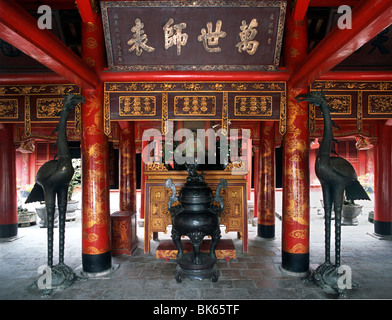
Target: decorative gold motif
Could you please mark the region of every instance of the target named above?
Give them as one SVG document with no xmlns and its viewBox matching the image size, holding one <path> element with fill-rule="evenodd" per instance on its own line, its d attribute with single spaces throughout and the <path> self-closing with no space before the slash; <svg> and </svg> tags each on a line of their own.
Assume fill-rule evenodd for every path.
<svg viewBox="0 0 392 320">
<path fill-rule="evenodd" d="M 279 124 L 279 133 L 283 136 L 286 132 L 286 94 L 284 90 L 280 95 L 281 95 L 280 102 Z"/>
<path fill-rule="evenodd" d="M 176 116 L 187 115 L 195 115 L 212 116 L 216 115 L 216 96 L 176 96 L 174 99 L 174 113 Z"/>
<path fill-rule="evenodd" d="M 86 39 L 86 46 L 91 49 L 93 49 L 97 47 L 97 42 L 95 38 L 91 37 L 90 37 Z"/>
<path fill-rule="evenodd" d="M 189 90 L 195 91 L 199 91 L 203 89 L 203 85 L 196 83 L 186 83 L 183 85 L 184 89 Z"/>
<path fill-rule="evenodd" d="M 224 91 L 223 96 L 222 115 L 222 128 L 223 134 L 227 134 L 228 132 L 228 93 Z"/>
<path fill-rule="evenodd" d="M 237 116 L 272 116 L 272 96 L 236 96 L 234 100 L 234 114 Z"/>
<path fill-rule="evenodd" d="M 63 105 L 63 99 L 61 98 L 38 98 L 37 101 L 37 108 L 36 110 L 37 114 L 37 118 L 43 118 L 41 119 L 50 118 L 59 118 Z"/>
<path fill-rule="evenodd" d="M 145 171 L 160 171 L 158 172 L 168 171 L 168 170 L 163 163 L 159 163 L 153 162 L 155 163 L 146 163 L 145 166 Z"/>
<path fill-rule="evenodd" d="M 169 129 L 168 128 L 168 94 L 167 92 L 163 92 L 162 95 L 162 122 L 161 126 L 163 134 L 167 134 Z"/>
<path fill-rule="evenodd" d="M 331 108 L 331 114 L 340 114 L 338 115 L 345 114 L 351 114 L 351 106 L 352 104 L 351 99 L 351 95 L 332 95 L 326 94 L 327 103 Z"/>
<path fill-rule="evenodd" d="M 363 115 L 363 111 L 362 100 L 363 102 L 362 92 L 359 92 L 358 96 L 357 113 L 357 129 L 359 133 L 361 133 L 363 129 L 363 120 L 362 122 Z"/>
<path fill-rule="evenodd" d="M 16 99 L 0 99 L 0 118 L 5 119 L 18 119 L 18 100 Z"/>
<path fill-rule="evenodd" d="M 30 137 L 31 133 L 31 123 L 30 106 L 30 99 L 28 95 L 26 95 L 24 96 L 25 110 L 25 133 L 26 137 Z"/>
<path fill-rule="evenodd" d="M 119 116 L 154 116 L 156 113 L 156 96 L 119 96 Z"/>
<path fill-rule="evenodd" d="M 388 95 L 369 95 L 368 98 L 368 114 L 375 114 L 373 115 L 386 114 L 391 115 L 392 113 L 392 96 Z"/>
<path fill-rule="evenodd" d="M 104 134 L 107 136 L 109 136 L 111 132 L 110 121 L 110 105 L 109 94 L 106 92 L 104 92 Z M 99 131 L 97 126 L 92 126 L 89 128 L 90 134 L 99 134 Z"/>
</svg>

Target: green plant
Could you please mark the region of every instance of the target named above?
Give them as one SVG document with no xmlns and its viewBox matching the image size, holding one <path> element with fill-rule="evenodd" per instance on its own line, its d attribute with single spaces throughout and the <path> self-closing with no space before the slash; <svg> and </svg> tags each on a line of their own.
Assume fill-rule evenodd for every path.
<svg viewBox="0 0 392 320">
<path fill-rule="evenodd" d="M 74 190 L 76 187 L 81 185 L 81 170 L 80 159 L 73 159 L 72 162 L 74 169 L 74 174 L 70 182 L 68 190 L 68 200 L 69 202 L 72 198 L 72 197 Z"/>
</svg>

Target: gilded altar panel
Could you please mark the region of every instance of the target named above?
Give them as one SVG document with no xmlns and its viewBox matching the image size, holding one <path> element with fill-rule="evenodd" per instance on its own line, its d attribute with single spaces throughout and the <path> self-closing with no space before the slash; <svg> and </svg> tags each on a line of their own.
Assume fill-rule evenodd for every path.
<svg viewBox="0 0 392 320">
<path fill-rule="evenodd" d="M 153 233 L 160 232 L 166 233 L 168 228 L 171 224 L 171 217 L 167 207 L 172 191 L 164 186 L 166 179 L 171 178 L 177 189 L 177 195 L 185 183 L 188 173 L 185 171 L 145 171 L 146 178 L 145 187 L 145 201 L 144 205 L 145 211 L 145 241 L 144 248 L 145 252 L 149 252 L 150 245 L 149 243 L 152 238 Z M 215 192 L 221 178 L 225 178 L 228 183 L 228 188 L 220 190 L 222 195 L 225 208 L 221 216 L 221 223 L 225 228 L 225 232 L 237 232 L 241 237 L 243 241 L 243 251 L 247 252 L 248 245 L 247 234 L 247 204 L 246 181 L 243 175 L 232 175 L 230 171 L 205 171 L 205 181 L 210 187 L 215 197 Z"/>
</svg>

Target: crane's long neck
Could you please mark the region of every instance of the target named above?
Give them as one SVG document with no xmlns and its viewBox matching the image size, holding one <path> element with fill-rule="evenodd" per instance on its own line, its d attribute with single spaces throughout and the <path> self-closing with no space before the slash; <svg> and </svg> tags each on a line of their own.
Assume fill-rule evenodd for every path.
<svg viewBox="0 0 392 320">
<path fill-rule="evenodd" d="M 69 113 L 68 109 L 63 109 L 61 113 L 61 114 L 58 126 L 58 135 L 57 140 L 58 156 L 59 160 L 71 159 L 70 153 L 68 145 L 66 129 L 67 125 L 67 121 Z"/>
<path fill-rule="evenodd" d="M 324 127 L 323 138 L 320 146 L 318 156 L 321 157 L 326 157 L 330 158 L 332 143 L 333 139 L 332 122 L 329 109 L 327 105 L 322 105 L 321 107 L 322 113 L 323 111 Z"/>
</svg>

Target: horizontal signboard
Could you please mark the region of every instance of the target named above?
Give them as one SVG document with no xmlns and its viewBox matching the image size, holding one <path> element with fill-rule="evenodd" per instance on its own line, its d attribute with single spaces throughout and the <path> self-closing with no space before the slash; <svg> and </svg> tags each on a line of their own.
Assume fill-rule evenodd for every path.
<svg viewBox="0 0 392 320">
<path fill-rule="evenodd" d="M 281 49 L 286 9 L 286 1 L 200 1 L 146 2 L 142 1 L 126 2 L 117 1 L 111 2 L 101 2 L 109 69 L 118 71 L 167 70 L 248 70 L 271 71 L 278 69 Z"/>
</svg>

